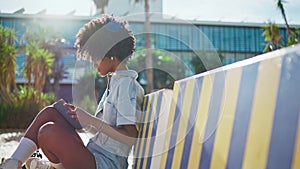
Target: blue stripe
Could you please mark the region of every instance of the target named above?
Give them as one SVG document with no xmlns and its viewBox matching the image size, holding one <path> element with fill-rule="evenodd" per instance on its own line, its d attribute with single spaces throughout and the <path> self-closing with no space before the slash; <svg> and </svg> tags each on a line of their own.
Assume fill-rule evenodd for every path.
<svg viewBox="0 0 300 169">
<path fill-rule="evenodd" d="M 299 116 L 300 104 L 300 56 L 294 55 L 289 55 L 284 57 L 282 65 L 281 75 L 280 79 L 276 106 L 275 110 L 274 119 L 271 138 L 267 168 L 278 169 L 287 169 L 291 168 L 293 158 L 295 142 Z"/>
<path fill-rule="evenodd" d="M 168 153 L 166 161 L 166 166 L 164 167 L 169 169 L 172 168 L 172 164 L 174 153 L 175 147 L 177 143 L 176 142 L 178 129 L 181 116 L 181 112 L 183 101 L 183 96 L 185 92 L 185 88 L 186 84 L 187 81 L 183 81 L 181 82 L 180 83 L 180 87 L 178 95 L 178 98 L 176 106 L 175 113 L 173 121 L 172 131 L 171 136 Z M 174 113 L 172 112 L 171 112 L 169 113 Z"/>
<path fill-rule="evenodd" d="M 151 140 L 150 144 L 148 157 L 146 165 L 146 169 L 150 169 L 152 158 L 154 146 L 155 138 L 156 138 L 156 134 L 158 122 L 160 115 L 160 111 L 162 99 L 163 92 L 161 91 L 158 96 L 157 102 L 155 115 L 153 123 L 152 134 Z"/>
<path fill-rule="evenodd" d="M 238 97 L 237 105 L 235 115 L 235 120 L 234 120 L 232 136 L 230 146 L 227 163 L 227 168 L 232 169 L 238 169 L 242 168 L 242 164 L 243 160 L 246 141 L 249 124 L 250 117 L 252 109 L 252 106 L 254 95 L 258 70 L 258 63 L 254 63 L 256 64 L 249 65 L 243 68 Z"/>
<path fill-rule="evenodd" d="M 195 84 L 194 88 L 193 97 L 190 110 L 189 122 L 187 128 L 186 134 L 187 132 L 187 134 L 185 138 L 185 142 L 184 146 L 183 151 L 180 168 L 182 169 L 186 169 L 188 166 L 189 157 L 190 153 L 191 146 L 193 138 L 194 129 L 196 120 L 198 107 L 199 103 L 200 95 L 202 87 L 203 77 L 202 77 L 195 79 Z"/>
<path fill-rule="evenodd" d="M 138 162 L 140 159 L 139 155 L 141 143 L 143 139 L 142 137 L 143 129 L 145 121 L 146 115 L 145 116 L 147 105 L 148 105 L 149 97 L 150 96 L 146 96 L 145 100 L 146 98 L 145 103 L 143 109 L 143 121 L 142 119 L 141 123 L 139 135 L 139 140 L 138 144 L 136 148 L 137 148 L 136 153 L 135 159 L 135 163 L 134 168 L 136 169 Z"/>
<path fill-rule="evenodd" d="M 215 76 L 212 92 L 210 104 L 209 109 L 207 122 L 204 135 L 204 141 L 202 149 L 200 163 L 199 168 L 202 169 L 206 169 L 210 168 L 211 159 L 215 137 L 215 131 L 217 127 L 219 119 L 220 110 L 224 88 L 225 82 L 225 71 L 221 71 L 216 73 Z"/>
<path fill-rule="evenodd" d="M 140 166 L 141 167 L 143 166 L 145 154 L 147 143 L 148 138 L 149 138 L 148 134 L 149 130 L 149 127 L 151 119 L 153 104 L 154 97 L 152 94 L 151 97 L 150 106 L 148 119 L 144 119 L 146 120 L 143 122 L 147 123 L 146 125 L 146 129 L 145 134 L 144 143 L 142 151 L 141 161 Z M 149 121 L 146 121 L 147 120 Z"/>
</svg>

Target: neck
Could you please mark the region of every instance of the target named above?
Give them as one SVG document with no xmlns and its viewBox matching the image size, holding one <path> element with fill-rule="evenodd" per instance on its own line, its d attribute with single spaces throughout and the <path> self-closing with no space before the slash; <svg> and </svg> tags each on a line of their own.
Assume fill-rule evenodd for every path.
<svg viewBox="0 0 300 169">
<path fill-rule="evenodd" d="M 128 69 L 127 65 L 120 63 L 116 69 L 115 68 L 116 72 L 118 70 L 128 70 Z"/>
</svg>

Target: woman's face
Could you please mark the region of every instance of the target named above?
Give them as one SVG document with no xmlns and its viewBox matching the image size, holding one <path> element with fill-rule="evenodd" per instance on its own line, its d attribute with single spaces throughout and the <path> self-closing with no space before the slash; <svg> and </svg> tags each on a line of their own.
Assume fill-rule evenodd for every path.
<svg viewBox="0 0 300 169">
<path fill-rule="evenodd" d="M 104 57 L 104 58 L 97 60 L 93 60 L 95 70 L 96 68 L 100 76 L 106 76 L 107 74 L 115 71 L 114 68 L 114 64 L 113 60 L 109 57 Z"/>
</svg>

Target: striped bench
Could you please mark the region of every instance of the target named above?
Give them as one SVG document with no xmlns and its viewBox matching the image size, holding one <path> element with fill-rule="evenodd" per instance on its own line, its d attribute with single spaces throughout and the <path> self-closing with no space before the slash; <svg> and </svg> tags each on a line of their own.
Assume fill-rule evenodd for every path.
<svg viewBox="0 0 300 169">
<path fill-rule="evenodd" d="M 181 80 L 175 82 L 173 91 L 169 90 L 163 90 L 147 95 L 144 102 L 144 117 L 138 141 L 135 146 L 133 168 L 142 169 L 172 168 L 193 169 L 197 168 L 204 169 L 242 169 L 261 169 L 265 168 L 272 169 L 300 169 L 300 45 L 265 54 Z"/>
</svg>

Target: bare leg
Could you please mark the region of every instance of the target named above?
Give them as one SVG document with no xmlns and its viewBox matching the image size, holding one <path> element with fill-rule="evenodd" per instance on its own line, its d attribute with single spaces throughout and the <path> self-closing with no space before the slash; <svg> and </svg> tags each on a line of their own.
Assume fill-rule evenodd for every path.
<svg viewBox="0 0 300 169">
<path fill-rule="evenodd" d="M 38 147 L 40 147 L 38 143 L 38 135 L 40 128 L 44 125 L 49 122 L 66 124 L 67 123 L 66 120 L 63 119 L 61 115 L 58 114 L 54 108 L 49 106 L 50 107 L 45 107 L 44 109 L 39 112 L 33 121 L 27 129 L 24 136 L 30 139 L 35 142 Z"/>
<path fill-rule="evenodd" d="M 80 169 L 84 168 L 91 169 L 95 169 L 95 161 L 94 157 L 90 151 L 85 147 L 81 139 L 77 133 L 57 111 L 51 107 L 47 107 L 38 114 L 25 133 L 25 137 L 26 137 L 34 141 L 38 147 L 42 148 L 43 151 L 49 160 L 54 163 L 62 163 L 66 169 Z"/>
</svg>

